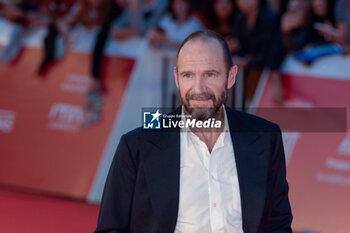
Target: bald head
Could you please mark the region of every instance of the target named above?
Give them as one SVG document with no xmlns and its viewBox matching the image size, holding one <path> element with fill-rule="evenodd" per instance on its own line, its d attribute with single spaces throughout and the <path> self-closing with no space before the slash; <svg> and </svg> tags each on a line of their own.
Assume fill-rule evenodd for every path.
<svg viewBox="0 0 350 233">
<path fill-rule="evenodd" d="M 231 53 L 228 45 L 223 37 L 217 33 L 209 30 L 202 30 L 193 33 L 186 38 L 181 44 L 176 56 L 176 68 L 178 65 L 178 60 L 182 50 L 184 49 L 185 45 L 196 42 L 209 43 L 213 43 L 213 41 L 217 41 L 217 42 L 221 48 L 222 52 L 221 54 L 223 57 L 227 73 L 233 65 Z"/>
</svg>

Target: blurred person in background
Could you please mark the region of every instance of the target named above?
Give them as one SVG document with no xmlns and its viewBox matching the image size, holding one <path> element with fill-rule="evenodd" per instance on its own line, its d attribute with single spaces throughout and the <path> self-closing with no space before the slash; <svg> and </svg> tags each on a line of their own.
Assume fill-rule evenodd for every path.
<svg viewBox="0 0 350 233">
<path fill-rule="evenodd" d="M 69 23 L 70 28 L 74 28 L 72 34 L 76 39 L 74 44 L 78 46 L 87 43 L 82 47 L 87 47 L 89 52 L 92 52 L 92 78 L 90 88 L 87 90 L 84 111 L 84 120 L 83 125 L 86 127 L 94 123 L 98 123 L 100 120 L 103 107 L 105 91 L 106 88 L 100 77 L 95 77 L 93 72 L 98 64 L 94 64 L 95 54 L 95 49 L 99 34 L 101 30 L 105 30 L 106 24 L 111 23 L 110 21 L 110 10 L 119 10 L 119 8 L 111 7 L 111 3 L 110 0 L 79 0 L 79 10 L 78 12 Z M 91 41 L 86 41 L 87 36 L 93 39 Z M 118 11 L 114 13 L 116 14 L 121 13 Z"/>
<path fill-rule="evenodd" d="M 105 47 L 107 41 L 110 36 L 111 29 L 113 24 L 121 15 L 124 9 L 127 5 L 127 0 L 108 0 L 107 5 L 108 12 L 101 26 L 97 35 L 93 50 L 92 63 L 91 71 L 94 83 L 95 89 L 105 89 L 101 77 L 101 73 L 103 58 Z"/>
<path fill-rule="evenodd" d="M 280 78 L 279 71 L 280 66 L 286 54 L 282 42 L 278 16 L 266 6 L 265 1 L 255 0 L 236 0 L 238 12 L 235 18 L 233 31 L 239 41 L 238 50 L 235 54 L 234 61 L 235 64 L 244 69 L 244 95 L 245 101 L 242 106 L 248 105 L 253 96 L 260 77 L 264 68 L 268 68 L 274 85 L 273 98 L 275 102 L 280 103 L 283 101 L 284 95 L 283 89 Z"/>
<path fill-rule="evenodd" d="M 80 0 L 74 3 L 72 0 L 58 1 L 60 0 L 49 0 L 45 6 L 46 11 L 50 19 L 48 26 L 48 32 L 44 40 L 44 54 L 38 70 L 39 75 L 45 75 L 50 68 L 54 63 L 56 61 L 68 53 L 71 47 L 78 47 L 92 51 L 94 48 L 95 36 L 105 23 L 109 13 L 109 0 Z M 84 125 L 86 126 L 99 121 L 104 98 L 104 91 L 102 83 L 100 80 L 93 78 L 86 97 Z M 93 40 L 92 44 L 89 38 Z"/>
<path fill-rule="evenodd" d="M 204 17 L 201 12 L 202 12 L 203 5 L 204 5 L 207 0 L 189 0 L 191 9 L 192 9 L 193 13 L 193 15 L 197 18 L 203 23 L 205 21 L 204 18 Z"/>
<path fill-rule="evenodd" d="M 107 0 L 79 0 L 73 5 L 73 0 L 67 0 L 63 1 L 57 0 L 49 0 L 46 6 L 47 13 L 50 17 L 50 21 L 48 27 L 48 32 L 44 42 L 44 57 L 39 68 L 38 74 L 43 74 L 48 66 L 57 59 L 60 55 L 55 53 L 61 49 L 60 52 L 66 54 L 71 46 L 75 43 L 75 39 L 77 39 L 79 34 L 85 31 L 89 32 L 96 30 L 101 26 L 105 19 L 107 14 Z M 63 48 L 60 48 L 57 42 L 58 35 L 63 38 Z"/>
<path fill-rule="evenodd" d="M 279 0 L 267 0 L 267 4 L 271 10 L 275 12 L 277 15 L 280 11 L 281 5 L 281 1 Z"/>
<path fill-rule="evenodd" d="M 340 33 L 335 27 L 333 1 L 327 0 L 310 0 L 310 9 L 308 14 L 308 18 L 306 28 L 306 32 L 305 45 L 302 51 L 294 53 L 294 57 L 306 65 L 310 65 L 316 60 L 321 57 L 342 52 L 341 46 L 332 38 L 335 37 L 339 37 Z"/>
<path fill-rule="evenodd" d="M 62 48 L 57 48 L 57 39 L 60 34 L 62 35 L 67 46 L 68 40 L 68 27 L 64 21 L 68 21 L 72 16 L 73 14 L 70 10 L 73 4 L 73 0 L 44 0 L 43 5 L 43 10 L 47 16 L 47 21 L 45 26 L 47 27 L 47 32 L 43 42 L 43 57 L 39 65 L 38 71 L 37 71 L 39 75 L 43 75 L 48 70 L 47 68 L 59 57 L 59 53 L 63 53 L 68 51 L 59 51 L 64 49 Z"/>
<path fill-rule="evenodd" d="M 308 26 L 307 21 L 308 23 L 309 1 L 307 0 L 288 0 L 286 12 L 282 15 L 281 22 L 281 29 L 283 34 L 283 38 L 284 44 L 288 51 L 295 51 L 300 50 L 307 44 Z"/>
<path fill-rule="evenodd" d="M 168 0 L 130 0 L 127 5 L 123 13 L 117 23 L 113 27 L 113 35 L 114 39 L 121 41 L 126 40 L 133 37 L 142 37 L 146 36 L 149 31 L 159 20 L 168 6 Z"/>
<path fill-rule="evenodd" d="M 99 122 L 101 113 L 104 96 L 107 89 L 102 73 L 103 65 L 104 52 L 107 42 L 110 37 L 110 34 L 113 23 L 120 17 L 124 9 L 127 5 L 127 0 L 107 0 L 107 6 L 106 4 L 107 14 L 104 18 L 101 27 L 100 27 L 95 40 L 92 56 L 91 74 L 92 78 L 92 83 L 88 91 L 86 100 L 85 113 L 84 126 L 88 126 L 94 123 Z"/>
<path fill-rule="evenodd" d="M 239 48 L 239 44 L 233 33 L 233 25 L 236 7 L 234 0 L 209 0 L 203 7 L 203 12 L 207 17 L 206 25 L 210 29 L 218 33 L 224 37 L 230 48 L 231 53 L 237 52 Z"/>
<path fill-rule="evenodd" d="M 88 90 L 85 109 L 84 126 L 86 127 L 99 122 L 106 88 L 101 75 L 104 49 L 107 41 L 110 36 L 117 41 L 124 41 L 136 37 L 145 37 L 149 31 L 150 28 L 154 26 L 162 15 L 168 4 L 168 0 L 112 0 L 114 1 L 107 0 L 107 5 L 101 9 L 104 9 L 107 17 L 102 20 L 102 25 L 98 33 L 93 50 L 92 61 L 92 72 L 93 82 L 91 88 Z"/>
<path fill-rule="evenodd" d="M 309 37 L 313 43 L 315 38 L 322 42 L 322 41 L 333 43 L 327 47 L 322 47 L 322 53 L 311 51 L 319 57 L 323 55 L 333 54 L 338 53 L 346 53 L 346 54 L 350 52 L 350 0 L 337 0 L 336 5 L 333 1 L 319 0 L 311 0 L 311 6 L 317 17 L 316 16 L 317 21 L 312 22 L 315 30 L 314 37 Z M 333 9 L 335 4 L 335 10 Z"/>
<path fill-rule="evenodd" d="M 85 46 L 81 47 L 92 46 L 87 49 L 92 52 L 92 78 L 90 87 L 86 94 L 84 113 L 84 126 L 88 126 L 94 123 L 99 122 L 101 115 L 104 100 L 105 88 L 102 81 L 99 76 L 95 77 L 94 69 L 100 69 L 98 62 L 96 61 L 95 52 L 96 44 L 99 38 L 101 30 L 105 30 L 113 20 L 114 14 L 111 19 L 110 10 L 116 10 L 120 9 L 112 6 L 110 0 L 80 0 L 77 5 L 78 9 L 77 13 L 68 21 L 69 37 L 72 38 L 70 44 L 74 43 L 75 45 L 80 46 L 86 42 Z M 93 37 L 92 41 L 86 41 L 86 36 Z M 100 55 L 102 60 L 103 49 Z M 115 12 L 117 15 L 119 12 Z"/>
<path fill-rule="evenodd" d="M 266 3 L 269 8 L 276 14 L 277 14 L 280 18 L 283 12 L 284 14 L 284 10 L 285 11 L 288 0 L 266 0 Z"/>
<path fill-rule="evenodd" d="M 21 10 L 23 2 L 24 4 L 23 0 L 0 0 L 0 15 L 5 19 L 9 21 L 14 22 L 24 19 L 24 15 L 22 11 Z"/>
<path fill-rule="evenodd" d="M 3 63 L 11 63 L 17 58 L 21 48 L 22 48 L 23 39 L 29 34 L 38 26 L 40 26 L 40 22 L 42 18 L 42 13 L 41 15 L 40 8 L 41 0 L 16 0 L 12 1 L 6 0 L 0 0 L 0 14 L 2 17 L 13 25 L 12 31 L 8 40 L 8 42 L 0 51 L 0 61 Z"/>
<path fill-rule="evenodd" d="M 319 26 L 321 26 L 333 28 L 335 27 L 334 10 L 334 1 L 328 0 L 311 0 L 309 17 L 308 24 L 308 28 L 307 43 L 310 44 L 318 44 L 327 43 L 330 41 L 328 37 L 322 31 L 317 29 L 319 24 Z"/>
<path fill-rule="evenodd" d="M 295 58 L 306 65 L 311 65 L 316 60 L 321 57 L 333 54 L 342 53 L 343 49 L 339 43 L 340 34 L 339 30 L 335 28 L 335 23 L 333 15 L 333 5 L 332 1 L 322 0 L 312 0 L 309 5 L 307 0 L 290 0 L 288 3 L 288 9 L 282 18 L 282 28 L 285 45 L 288 51 L 292 51 Z"/>
<path fill-rule="evenodd" d="M 79 0 L 78 3 L 79 10 L 78 12 L 69 23 L 71 27 L 73 27 L 79 24 L 85 27 L 85 28 L 89 29 L 100 26 L 104 20 L 106 16 L 107 10 L 107 2 L 109 1 L 103 0 Z"/>
<path fill-rule="evenodd" d="M 340 33 L 339 37 L 334 39 L 336 40 L 342 44 L 345 48 L 346 52 L 349 53 L 350 51 L 350 0 L 337 0 L 335 10 L 336 26 Z"/>
<path fill-rule="evenodd" d="M 200 21 L 192 15 L 192 11 L 191 9 L 189 0 L 171 0 L 168 13 L 163 16 L 160 20 L 156 27 L 151 30 L 150 36 L 150 40 L 153 45 L 164 46 L 172 48 L 176 48 L 180 46 L 181 42 L 188 36 L 192 33 L 199 30 L 204 29 L 204 27 Z"/>
</svg>

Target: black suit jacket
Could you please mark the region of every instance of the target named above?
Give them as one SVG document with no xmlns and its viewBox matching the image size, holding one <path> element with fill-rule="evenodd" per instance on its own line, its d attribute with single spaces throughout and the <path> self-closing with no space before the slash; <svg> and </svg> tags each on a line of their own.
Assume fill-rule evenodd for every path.
<svg viewBox="0 0 350 233">
<path fill-rule="evenodd" d="M 119 232 L 146 233 L 173 233 L 177 222 L 179 195 L 180 154 L 180 135 L 179 130 L 171 131 L 163 129 L 151 132 L 138 128 L 122 136 L 115 154 L 106 182 L 99 215 L 98 223 L 95 233 L 112 233 Z M 286 179 L 286 170 L 283 146 L 279 127 L 275 124 L 254 116 L 233 110 L 225 106 L 234 150 L 240 189 L 243 227 L 244 233 L 290 233 L 292 217 L 288 196 L 288 185 Z M 179 108 L 176 113 L 181 113 Z"/>
</svg>

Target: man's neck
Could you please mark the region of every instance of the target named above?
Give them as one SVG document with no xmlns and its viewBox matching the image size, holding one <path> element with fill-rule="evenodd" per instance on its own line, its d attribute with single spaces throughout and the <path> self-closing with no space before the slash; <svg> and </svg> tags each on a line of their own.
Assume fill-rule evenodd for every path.
<svg viewBox="0 0 350 233">
<path fill-rule="evenodd" d="M 206 144 L 209 151 L 211 153 L 217 140 L 224 128 L 225 124 L 224 108 L 222 105 L 220 108 L 211 118 L 216 121 L 221 121 L 221 127 L 219 128 L 212 127 L 208 128 L 198 128 L 196 127 L 189 129 L 196 135 Z"/>
</svg>

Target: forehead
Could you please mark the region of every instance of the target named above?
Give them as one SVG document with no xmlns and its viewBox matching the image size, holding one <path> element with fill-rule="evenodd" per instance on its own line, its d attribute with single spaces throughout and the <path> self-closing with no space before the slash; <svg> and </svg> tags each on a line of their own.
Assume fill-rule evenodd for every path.
<svg viewBox="0 0 350 233">
<path fill-rule="evenodd" d="M 225 67 L 223 52 L 222 47 L 219 42 L 213 39 L 206 39 L 204 40 L 198 39 L 196 40 L 190 41 L 184 45 L 180 51 L 178 56 L 177 67 L 179 69 L 193 67 L 191 68 L 200 67 L 205 67 L 209 69 L 214 67 L 221 68 Z"/>
</svg>

